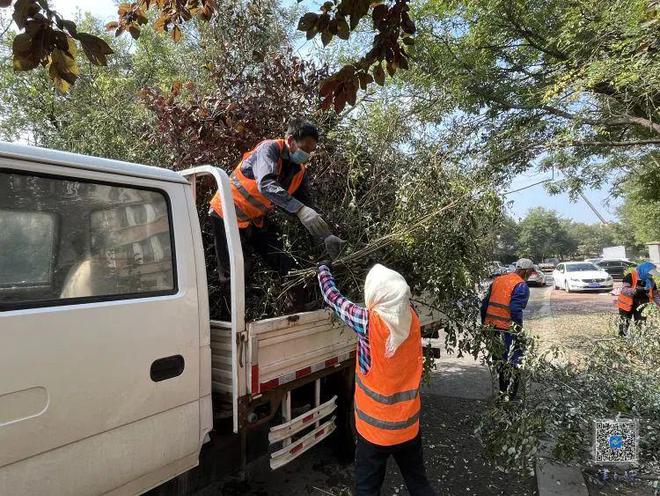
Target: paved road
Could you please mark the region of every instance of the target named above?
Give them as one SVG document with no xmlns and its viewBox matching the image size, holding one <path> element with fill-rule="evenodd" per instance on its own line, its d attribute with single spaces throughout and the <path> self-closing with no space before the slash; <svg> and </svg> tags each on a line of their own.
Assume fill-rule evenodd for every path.
<svg viewBox="0 0 660 496">
<path fill-rule="evenodd" d="M 443 352 L 429 386 L 424 386 L 422 425 L 424 435 L 426 464 L 430 479 L 439 495 L 457 496 L 464 495 L 521 495 L 528 496 L 536 494 L 536 482 L 534 478 L 519 478 L 502 474 L 489 464 L 474 433 L 478 413 L 493 392 L 489 370 L 470 357 L 459 358 Z M 353 478 L 353 465 L 338 465 L 329 441 L 325 442 L 278 471 L 273 472 L 265 470 L 251 477 L 249 483 L 241 483 L 224 480 L 196 495 L 251 496 L 327 495 L 346 496 L 352 494 Z M 525 312 L 525 320 L 552 325 L 557 316 L 579 313 L 613 313 L 612 296 L 605 294 L 567 294 L 563 291 L 553 289 L 550 276 L 546 287 L 532 287 L 530 301 Z M 395 464 L 391 460 L 382 495 L 408 495 Z"/>
</svg>

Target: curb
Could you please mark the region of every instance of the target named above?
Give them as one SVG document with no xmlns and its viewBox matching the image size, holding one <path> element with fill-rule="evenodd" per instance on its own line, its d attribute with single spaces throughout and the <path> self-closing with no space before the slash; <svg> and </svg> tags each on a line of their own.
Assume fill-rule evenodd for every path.
<svg viewBox="0 0 660 496">
<path fill-rule="evenodd" d="M 539 496 L 590 496 L 584 478 L 580 469 L 566 465 L 562 465 L 548 461 L 543 454 L 548 454 L 552 448 L 552 443 L 546 442 L 542 442 L 539 450 L 541 455 L 537 458 L 535 469 Z"/>
<path fill-rule="evenodd" d="M 572 467 L 564 466 L 542 461 L 537 461 L 536 468 L 536 473 L 539 496 L 590 496 L 581 471 Z"/>
</svg>

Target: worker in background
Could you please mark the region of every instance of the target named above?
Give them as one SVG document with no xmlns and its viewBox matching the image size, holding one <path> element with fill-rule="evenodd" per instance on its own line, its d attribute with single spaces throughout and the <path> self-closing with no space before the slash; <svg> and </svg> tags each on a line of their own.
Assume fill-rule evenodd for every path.
<svg viewBox="0 0 660 496">
<path fill-rule="evenodd" d="M 236 211 L 242 247 L 249 252 L 246 258 L 246 275 L 250 272 L 252 254 L 258 254 L 274 270 L 282 276 L 287 274 L 294 264 L 294 260 L 285 251 L 275 226 L 269 225 L 265 218 L 268 212 L 276 207 L 290 215 L 295 215 L 316 241 L 323 242 L 328 254 L 333 260 L 339 255 L 344 241 L 332 234 L 324 219 L 311 205 L 309 179 L 306 166 L 316 149 L 319 138 L 318 129 L 312 123 L 299 119 L 293 119 L 289 123 L 285 139 L 264 140 L 252 150 L 244 154 L 241 161 L 230 176 L 232 197 Z M 223 214 L 219 193 L 215 193 L 210 203 L 210 216 L 214 231 L 218 273 L 221 282 L 228 282 L 230 273 L 228 252 Z"/>
<path fill-rule="evenodd" d="M 656 305 L 660 306 L 660 295 L 653 277 L 658 275 L 658 269 L 650 260 L 639 265 L 629 273 L 624 276 L 622 288 L 617 301 L 620 316 L 619 331 L 619 336 L 626 336 L 632 318 L 637 325 L 646 319 L 641 314 L 644 305 L 650 303 L 655 302 Z"/>
<path fill-rule="evenodd" d="M 530 292 L 526 281 L 533 272 L 533 263 L 530 259 L 522 258 L 515 263 L 515 271 L 495 278 L 482 302 L 481 309 L 481 315 L 482 323 L 495 329 L 501 336 L 503 344 L 503 355 L 495 358 L 501 362 L 498 368 L 499 389 L 511 399 L 516 398 L 519 382 L 518 378 L 512 369 L 519 367 L 524 351 L 524 344 L 518 334 L 522 331 L 523 319 L 523 311 L 528 303 Z"/>
<path fill-rule="evenodd" d="M 411 496 L 425 496 L 435 494 L 426 477 L 423 456 L 419 421 L 421 405 L 419 391 L 423 365 L 420 321 L 410 302 L 411 296 L 409 286 L 400 274 L 381 265 L 375 265 L 366 276 L 364 292 L 365 308 L 345 299 L 338 290 L 328 264 L 320 264 L 318 271 L 318 279 L 324 299 L 343 322 L 356 332 L 358 339 L 356 369 L 356 387 L 354 399 L 357 436 L 355 477 L 358 496 L 378 496 L 384 479 L 388 459 L 391 454 L 398 465 Z"/>
</svg>

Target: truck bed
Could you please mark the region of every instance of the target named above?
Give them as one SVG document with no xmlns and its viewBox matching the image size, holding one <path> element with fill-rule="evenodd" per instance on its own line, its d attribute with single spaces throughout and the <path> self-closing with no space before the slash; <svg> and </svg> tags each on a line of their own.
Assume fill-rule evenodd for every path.
<svg viewBox="0 0 660 496">
<path fill-rule="evenodd" d="M 355 355 L 356 337 L 353 332 L 333 317 L 329 310 L 318 310 L 251 322 L 247 326 L 247 337 L 239 348 L 239 365 L 244 375 L 247 394 L 257 395 L 286 383 L 335 365 Z M 231 378 L 232 363 L 231 358 L 231 323 L 219 321 L 211 321 L 212 376 L 213 392 L 230 394 L 232 389 Z"/>
</svg>

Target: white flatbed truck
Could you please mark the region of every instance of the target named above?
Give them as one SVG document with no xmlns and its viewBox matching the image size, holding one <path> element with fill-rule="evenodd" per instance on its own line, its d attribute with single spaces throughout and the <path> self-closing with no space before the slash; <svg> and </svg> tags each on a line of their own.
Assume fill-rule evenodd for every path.
<svg viewBox="0 0 660 496">
<path fill-rule="evenodd" d="M 0 495 L 135 495 L 147 492 L 185 494 L 235 470 L 244 473 L 251 462 L 266 459 L 273 470 L 281 467 L 337 431 L 338 445 L 352 448 L 352 406 L 356 341 L 353 332 L 334 321 L 325 309 L 246 323 L 243 256 L 227 173 L 213 166 L 200 166 L 181 172 L 14 144 L 0 143 Z M 196 203 L 197 179 L 210 175 L 219 189 L 225 217 L 231 269 L 231 321 L 210 321 L 204 249 Z M 432 325 L 435 317 L 429 312 L 421 314 L 423 324 Z"/>
</svg>

